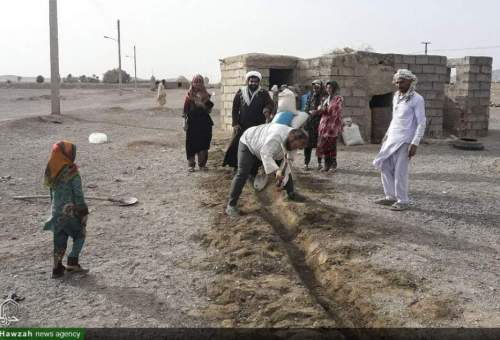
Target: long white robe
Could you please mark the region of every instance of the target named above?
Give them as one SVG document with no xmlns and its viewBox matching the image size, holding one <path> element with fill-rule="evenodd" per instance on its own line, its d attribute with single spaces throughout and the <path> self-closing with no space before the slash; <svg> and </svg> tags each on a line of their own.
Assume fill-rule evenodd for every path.
<svg viewBox="0 0 500 340">
<path fill-rule="evenodd" d="M 408 151 L 410 144 L 419 145 L 424 134 L 426 125 L 425 108 L 425 103 L 423 97 L 416 92 L 408 101 L 400 101 L 398 104 L 397 95 L 393 98 L 393 116 L 383 144 L 379 153 L 373 162 L 374 166 L 381 171 L 381 176 L 385 194 L 387 199 L 393 199 L 405 204 L 409 202 L 408 193 L 408 174 L 409 162 Z"/>
<path fill-rule="evenodd" d="M 166 103 L 166 91 L 165 86 L 161 83 L 158 85 L 157 100 L 160 106 L 164 106 Z"/>
<path fill-rule="evenodd" d="M 426 126 L 425 105 L 423 97 L 416 92 L 409 100 L 398 103 L 396 94 L 393 99 L 393 116 L 383 144 L 379 153 L 372 164 L 381 171 L 383 162 L 400 148 L 404 144 L 413 144 L 418 146 L 424 134 Z"/>
</svg>

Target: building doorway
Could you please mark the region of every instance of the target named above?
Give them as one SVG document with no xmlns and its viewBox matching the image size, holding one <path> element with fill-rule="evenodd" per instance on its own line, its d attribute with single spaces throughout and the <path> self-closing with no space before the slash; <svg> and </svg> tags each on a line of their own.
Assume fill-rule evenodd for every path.
<svg viewBox="0 0 500 340">
<path fill-rule="evenodd" d="M 369 104 L 371 112 L 371 119 L 372 123 L 371 134 L 371 142 L 376 144 L 380 144 L 390 124 L 392 117 L 392 107 L 393 93 L 392 92 L 382 95 L 376 95 L 372 97 Z"/>
<path fill-rule="evenodd" d="M 269 88 L 270 90 L 273 85 L 278 85 L 278 87 L 285 84 L 288 85 L 293 85 L 294 81 L 294 70 L 292 69 L 270 69 L 269 80 Z"/>
</svg>

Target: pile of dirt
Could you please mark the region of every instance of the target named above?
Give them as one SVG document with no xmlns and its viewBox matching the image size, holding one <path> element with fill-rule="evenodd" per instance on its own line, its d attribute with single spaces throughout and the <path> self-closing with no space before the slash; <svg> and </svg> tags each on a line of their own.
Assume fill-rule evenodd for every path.
<svg viewBox="0 0 500 340">
<path fill-rule="evenodd" d="M 461 312 L 452 296 L 435 296 L 427 289 L 425 279 L 415 277 L 409 272 L 392 270 L 371 264 L 370 258 L 380 246 L 371 240 L 374 228 L 366 227 L 384 221 L 376 221 L 352 211 L 329 206 L 310 200 L 305 203 L 293 203 L 283 200 L 282 195 L 272 185 L 256 195 L 248 184 L 240 202 L 244 216 L 232 221 L 223 214 L 224 205 L 231 178 L 230 172 L 219 169 L 203 182 L 203 186 L 210 194 L 210 200 L 203 204 L 219 209 L 211 231 L 202 237 L 204 244 L 217 254 L 212 261 L 219 264 L 217 270 L 219 278 L 207 291 L 214 303 L 203 313 L 222 321 L 224 326 L 253 327 L 315 327 L 320 326 L 353 327 L 369 327 L 436 326 L 449 324 L 450 320 L 458 318 Z M 214 164 L 220 164 L 223 153 L 219 143 L 209 156 Z M 303 193 L 319 189 L 314 185 L 307 185 L 308 189 L 300 188 Z M 297 178 L 297 183 L 306 182 L 308 178 Z"/>
<path fill-rule="evenodd" d="M 348 210 L 325 205 L 311 200 L 305 203 L 292 203 L 281 199 L 273 188 L 268 188 L 258 196 L 262 206 L 270 217 L 270 222 L 303 252 L 306 264 L 310 267 L 328 299 L 336 306 L 342 306 L 339 317 L 345 322 L 349 321 L 359 327 L 371 327 L 436 326 L 449 324 L 450 320 L 456 319 L 462 313 L 456 305 L 456 298 L 451 296 L 434 296 L 426 286 L 425 279 L 414 277 L 411 273 L 404 271 L 397 271 L 373 265 L 369 259 L 382 246 L 372 241 L 377 235 L 370 235 L 374 225 L 384 222 Z M 303 187 L 301 192 L 308 192 Z"/>
<path fill-rule="evenodd" d="M 254 195 L 245 195 L 242 199 L 246 214 L 240 219 L 232 220 L 223 215 L 224 204 L 231 175 L 227 170 L 219 169 L 203 180 L 203 186 L 210 194 L 203 205 L 217 208 L 218 212 L 214 216 L 214 222 L 210 231 L 201 236 L 201 241 L 214 255 L 209 262 L 216 265 L 217 279 L 206 291 L 213 303 L 199 313 L 204 317 L 218 322 L 225 327 L 332 327 L 339 326 L 333 314 L 321 306 L 297 273 L 289 256 L 289 251 L 273 228 L 260 214 L 261 206 Z M 211 152 L 209 165 L 221 164 L 222 156 L 221 149 Z"/>
</svg>

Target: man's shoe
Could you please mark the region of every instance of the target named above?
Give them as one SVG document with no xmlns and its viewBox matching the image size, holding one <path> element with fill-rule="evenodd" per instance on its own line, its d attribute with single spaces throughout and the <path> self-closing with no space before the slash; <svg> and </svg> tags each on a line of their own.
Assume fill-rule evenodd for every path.
<svg viewBox="0 0 500 340">
<path fill-rule="evenodd" d="M 85 274 L 89 272 L 89 270 L 81 267 L 78 260 L 78 257 L 68 257 L 68 259 L 66 269 L 68 272 L 77 273 L 81 273 Z"/>
<path fill-rule="evenodd" d="M 397 202 L 393 204 L 390 209 L 393 211 L 404 211 L 409 209 L 410 207 L 408 203 L 403 203 Z"/>
<path fill-rule="evenodd" d="M 397 201 L 393 199 L 385 198 L 381 198 L 383 199 L 378 199 L 374 201 L 374 203 L 379 205 L 390 206 L 394 205 Z"/>
<path fill-rule="evenodd" d="M 295 192 L 288 193 L 286 194 L 285 199 L 285 200 L 297 202 L 303 202 L 307 201 L 307 198 L 301 194 L 297 192 L 293 191 Z"/>
<path fill-rule="evenodd" d="M 226 210 L 225 209 L 226 214 L 230 217 L 237 217 L 241 214 L 240 213 L 239 209 L 235 206 L 227 205 Z"/>
</svg>

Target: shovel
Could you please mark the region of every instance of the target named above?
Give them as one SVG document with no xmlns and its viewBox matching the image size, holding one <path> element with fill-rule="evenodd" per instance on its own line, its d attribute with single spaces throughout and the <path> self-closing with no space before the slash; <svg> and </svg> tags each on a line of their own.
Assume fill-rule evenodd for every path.
<svg viewBox="0 0 500 340">
<path fill-rule="evenodd" d="M 268 175 L 260 173 L 258 174 L 257 174 L 254 180 L 253 185 L 254 189 L 258 192 L 264 190 L 268 183 Z"/>
<path fill-rule="evenodd" d="M 259 192 L 263 191 L 266 187 L 269 181 L 269 176 L 264 173 L 260 173 L 256 175 L 256 176 L 253 183 L 253 186 L 256 191 Z M 281 167 L 281 170 L 284 175 L 284 178 L 282 182 L 277 184 L 279 187 L 284 188 L 284 187 L 288 181 L 291 173 L 291 168 L 287 159 L 286 159 L 282 162 L 284 162 Z"/>
<path fill-rule="evenodd" d="M 90 197 L 85 197 L 85 199 L 94 200 L 107 201 L 118 204 L 120 206 L 130 206 L 134 205 L 138 203 L 138 199 L 134 197 L 130 197 L 117 199 L 113 198 L 96 197 L 88 196 Z M 50 199 L 50 196 L 46 195 L 35 195 L 31 196 L 14 196 L 13 199 L 19 200 L 40 199 Z"/>
</svg>

